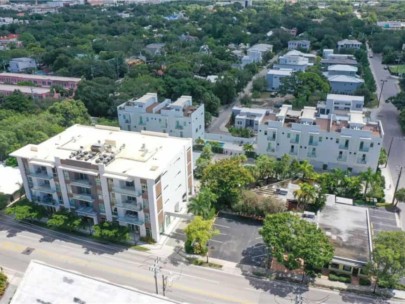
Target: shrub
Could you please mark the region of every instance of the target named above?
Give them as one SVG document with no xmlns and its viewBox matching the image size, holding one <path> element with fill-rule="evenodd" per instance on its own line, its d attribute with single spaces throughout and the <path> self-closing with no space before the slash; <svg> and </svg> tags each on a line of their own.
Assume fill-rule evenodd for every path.
<svg viewBox="0 0 405 304">
<path fill-rule="evenodd" d="M 124 242 L 130 240 L 128 228 L 124 226 L 121 226 L 117 224 L 108 222 L 104 222 L 100 224 L 98 224 L 93 226 L 94 232 L 94 237 L 100 239 L 116 242 Z"/>
<path fill-rule="evenodd" d="M 219 154 L 223 154 L 224 150 L 223 147 L 221 147 L 213 146 L 212 148 L 212 152 L 215 153 Z"/>
<path fill-rule="evenodd" d="M 370 279 L 366 278 L 360 278 L 359 280 L 359 284 L 362 286 L 367 286 L 371 285 L 371 283 Z"/>
<path fill-rule="evenodd" d="M 141 241 L 148 244 L 154 244 L 157 242 L 152 238 L 154 237 L 148 236 L 143 236 L 145 237 L 140 237 L 140 241 Z"/>
<path fill-rule="evenodd" d="M 330 273 L 329 276 L 329 280 L 334 281 L 336 281 L 346 283 L 350 283 L 351 281 L 351 280 L 350 276 L 345 275 L 341 274 L 343 275 L 338 275 L 334 273 Z"/>
<path fill-rule="evenodd" d="M 52 214 L 51 218 L 47 221 L 47 226 L 51 228 L 68 231 L 71 232 L 77 230 L 83 226 L 83 219 L 70 212 L 62 210 Z"/>
<path fill-rule="evenodd" d="M 7 280 L 7 276 L 4 273 L 0 272 L 0 298 L 5 292 L 5 290 L 8 284 Z"/>
</svg>

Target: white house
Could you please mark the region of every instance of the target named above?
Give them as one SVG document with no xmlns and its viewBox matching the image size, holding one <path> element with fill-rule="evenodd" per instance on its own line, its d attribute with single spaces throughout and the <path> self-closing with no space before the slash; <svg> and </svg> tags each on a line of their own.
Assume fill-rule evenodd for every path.
<svg viewBox="0 0 405 304">
<path fill-rule="evenodd" d="M 306 40 L 290 40 L 292 41 L 288 41 L 288 50 L 301 49 L 309 50 L 310 48 L 310 41 Z"/>
<path fill-rule="evenodd" d="M 174 221 L 181 210 L 185 210 L 189 195 L 193 194 L 194 188 L 193 180 L 192 139 L 171 137 L 167 134 L 143 131 L 142 133 L 123 131 L 116 127 L 74 125 L 61 133 L 37 145 L 29 144 L 10 154 L 16 157 L 21 174 L 27 199 L 32 202 L 46 207 L 50 212 L 57 211 L 62 207 L 95 224 L 105 221 L 115 222 L 128 227 L 135 237 L 149 236 L 159 242 L 162 233 L 170 232 L 174 225 Z"/>
<path fill-rule="evenodd" d="M 205 113 L 203 104 L 196 106 L 192 106 L 192 96 L 182 96 L 172 103 L 168 98 L 159 104 L 157 93 L 148 93 L 140 98 L 130 100 L 118 106 L 118 117 L 120 128 L 124 130 L 133 131 L 139 131 L 143 130 L 166 133 L 171 136 L 189 138 L 195 140 L 199 138 L 204 138 L 205 127 L 204 117 Z"/>
<path fill-rule="evenodd" d="M 279 69 L 281 70 L 269 69 L 266 76 L 267 84 L 267 89 L 270 91 L 274 91 L 278 90 L 281 84 L 281 80 L 286 77 L 290 77 L 292 75 L 293 71 L 292 69 Z"/>
<path fill-rule="evenodd" d="M 8 67 L 9 72 L 14 73 L 24 72 L 25 70 L 30 69 L 36 69 L 37 65 L 35 59 L 24 57 L 20 57 L 22 58 L 15 58 L 10 60 L 9 65 L 9 69 Z"/>
<path fill-rule="evenodd" d="M 358 76 L 357 75 L 358 68 L 356 66 L 348 65 L 343 65 L 337 64 L 339 65 L 331 65 L 327 67 L 327 72 L 323 73 L 325 77 L 333 76 L 338 75 L 344 75 L 354 77 Z"/>
<path fill-rule="evenodd" d="M 259 128 L 257 139 L 257 154 L 266 154 L 278 158 L 286 154 L 299 160 L 308 160 L 318 169 L 329 170 L 335 168 L 346 169 L 354 173 L 360 173 L 368 168 L 377 169 L 379 156 L 384 134 L 381 123 L 377 121 L 368 121 L 361 111 L 350 111 L 348 115 L 342 115 L 316 116 L 317 109 L 313 107 L 305 107 L 300 111 L 293 111 L 291 105 L 283 105 L 278 112 L 270 113 L 263 118 Z"/>
<path fill-rule="evenodd" d="M 328 94 L 325 102 L 318 102 L 317 107 L 318 113 L 322 115 L 334 114 L 338 114 L 343 112 L 347 114 L 350 111 L 362 111 L 364 106 L 364 96 L 341 95 L 339 94 Z"/>
<path fill-rule="evenodd" d="M 265 44 L 259 43 L 261 44 L 256 44 L 251 47 L 247 49 L 247 55 L 243 56 L 242 59 L 242 67 L 248 64 L 255 63 L 261 63 L 263 59 L 264 54 L 268 52 L 272 52 L 273 48 L 273 46 L 269 44 Z"/>
<path fill-rule="evenodd" d="M 294 71 L 294 72 L 301 71 L 305 71 L 308 66 L 312 66 L 313 65 L 316 58 L 316 56 L 312 54 L 306 54 L 296 50 L 295 50 L 287 52 L 285 55 L 279 57 L 279 60 L 278 64 L 274 64 L 273 68 L 276 69 L 290 69 Z"/>
<path fill-rule="evenodd" d="M 347 49 L 360 49 L 362 45 L 362 43 L 357 40 L 353 40 L 346 39 L 339 41 L 337 44 L 338 50 Z"/>
<path fill-rule="evenodd" d="M 237 128 L 250 128 L 255 131 L 257 132 L 260 124 L 265 115 L 269 113 L 269 110 L 264 109 L 252 108 L 243 108 L 234 106 L 232 109 L 232 113 L 234 116 L 234 126 Z"/>
<path fill-rule="evenodd" d="M 343 94 L 352 94 L 363 85 L 364 81 L 363 79 L 356 77 L 349 76 L 343 75 L 334 75 L 328 77 L 328 80 L 331 87 L 331 91 L 332 93 Z"/>
</svg>

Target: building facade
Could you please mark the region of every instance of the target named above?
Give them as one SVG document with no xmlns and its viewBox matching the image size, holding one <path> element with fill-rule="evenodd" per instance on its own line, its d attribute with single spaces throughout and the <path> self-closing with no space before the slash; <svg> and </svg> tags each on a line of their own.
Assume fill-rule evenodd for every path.
<svg viewBox="0 0 405 304">
<path fill-rule="evenodd" d="M 329 170 L 335 168 L 340 168 L 357 174 L 370 168 L 377 169 L 380 152 L 384 133 L 380 121 L 366 121 L 361 111 L 351 111 L 346 115 L 317 115 L 315 107 L 306 107 L 301 111 L 293 111 L 290 105 L 283 105 L 279 112 L 266 115 L 259 127 L 257 142 L 257 153 L 281 158 L 285 153 L 299 160 L 308 160 L 316 169 Z"/>
<path fill-rule="evenodd" d="M 342 75 L 350 76 L 352 77 L 356 77 L 357 75 L 358 68 L 356 66 L 346 65 L 332 65 L 327 67 L 327 76 Z"/>
<path fill-rule="evenodd" d="M 204 128 L 205 124 L 204 119 L 204 105 L 192 106 L 192 96 L 182 96 L 173 103 L 168 98 L 159 104 L 157 93 L 149 93 L 138 99 L 133 99 L 118 106 L 118 117 L 120 128 L 124 130 L 133 131 L 138 131 L 145 130 L 166 133 L 171 136 L 189 138 L 195 140 L 199 138 L 203 139 L 205 132 Z"/>
<path fill-rule="evenodd" d="M 362 111 L 364 106 L 364 97 L 362 96 L 343 95 L 337 94 L 328 94 L 325 102 L 318 102 L 317 109 L 318 113 L 322 115 L 347 113 L 351 111 Z"/>
<path fill-rule="evenodd" d="M 363 85 L 364 81 L 363 79 L 356 77 L 349 76 L 343 75 L 332 75 L 334 76 L 329 76 L 328 79 L 331 89 L 332 94 L 333 93 L 340 94 L 353 94 Z"/>
<path fill-rule="evenodd" d="M 282 83 L 282 79 L 286 77 L 290 77 L 292 75 L 293 71 L 292 69 L 280 69 L 282 70 L 269 69 L 266 76 L 267 86 L 268 91 L 277 91 Z"/>
<path fill-rule="evenodd" d="M 256 132 L 258 131 L 260 123 L 265 116 L 265 115 L 269 113 L 269 111 L 265 109 L 245 108 L 238 107 L 234 106 L 232 109 L 232 113 L 234 116 L 234 126 L 237 128 L 249 128 Z"/>
<path fill-rule="evenodd" d="M 148 132 L 139 133 L 122 131 L 115 127 L 99 126 L 94 127 L 75 125 L 52 138 L 38 145 L 28 145 L 12 153 L 17 159 L 22 178 L 27 199 L 34 203 L 42 205 L 52 211 L 63 208 L 77 214 L 93 225 L 105 221 L 112 221 L 128 227 L 136 236 L 149 236 L 158 242 L 161 233 L 170 231 L 177 213 L 185 208 L 189 195 L 193 194 L 192 140 L 186 139 L 174 138 L 162 133 Z"/>
<path fill-rule="evenodd" d="M 302 49 L 309 50 L 310 48 L 310 41 L 306 40 L 290 40 L 292 41 L 288 41 L 288 49 L 291 50 L 298 49 Z"/>
<path fill-rule="evenodd" d="M 18 73 L 23 72 L 29 69 L 36 69 L 37 67 L 37 65 L 35 59 L 22 57 L 24 58 L 15 58 L 9 61 L 9 66 L 8 70 L 13 73 Z"/>
<path fill-rule="evenodd" d="M 78 85 L 82 78 L 65 77 L 46 75 L 27 74 L 11 73 L 6 73 L 2 72 L 4 73 L 0 73 L 0 83 L 7 84 L 16 85 L 21 82 L 31 82 L 38 87 L 48 88 L 52 86 L 59 86 L 67 90 L 75 91 Z"/>
<path fill-rule="evenodd" d="M 25 95 L 33 97 L 35 99 L 57 98 L 58 96 L 57 94 L 53 94 L 49 88 L 43 88 L 27 86 L 19 86 L 0 84 L 0 94 L 3 95 L 7 96 L 12 94 L 17 91 L 18 91 Z"/>
<path fill-rule="evenodd" d="M 362 43 L 357 40 L 353 40 L 346 39 L 339 41 L 337 44 L 338 50 L 347 49 L 360 49 L 362 45 Z"/>
<path fill-rule="evenodd" d="M 276 69 L 290 69 L 294 71 L 294 72 L 301 71 L 305 71 L 307 67 L 312 66 L 313 66 L 314 62 L 315 62 L 316 56 L 312 54 L 307 54 L 296 50 L 293 50 L 288 52 L 284 55 L 279 57 L 279 59 L 278 64 L 274 64 L 273 68 Z"/>
</svg>

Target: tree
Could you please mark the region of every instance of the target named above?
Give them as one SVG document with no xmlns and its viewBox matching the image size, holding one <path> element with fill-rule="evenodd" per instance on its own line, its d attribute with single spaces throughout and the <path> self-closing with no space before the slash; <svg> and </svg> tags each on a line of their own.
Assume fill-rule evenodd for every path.
<svg viewBox="0 0 405 304">
<path fill-rule="evenodd" d="M 314 186 L 308 183 L 301 183 L 299 184 L 300 188 L 294 191 L 294 195 L 298 202 L 298 208 L 302 205 L 306 206 L 314 203 L 316 199 L 317 195 L 317 192 Z"/>
<path fill-rule="evenodd" d="M 281 158 L 276 164 L 275 171 L 277 179 L 282 180 L 288 177 L 290 173 L 289 171 L 291 162 L 291 158 L 288 154 L 284 154 Z"/>
<path fill-rule="evenodd" d="M 204 146 L 201 154 L 199 158 L 197 159 L 196 164 L 196 168 L 194 172 L 195 177 L 197 178 L 201 178 L 203 175 L 204 170 L 206 169 L 211 162 L 212 157 L 213 153 L 212 152 L 211 145 L 208 144 Z"/>
<path fill-rule="evenodd" d="M 210 164 L 204 171 L 201 181 L 202 186 L 210 188 L 212 192 L 218 196 L 217 207 L 230 207 L 239 202 L 241 191 L 247 184 L 253 183 L 254 179 L 251 173 L 243 164 L 247 157 L 236 156 L 228 159 L 222 159 L 213 164 Z"/>
<path fill-rule="evenodd" d="M 378 162 L 379 165 L 385 165 L 387 163 L 388 157 L 386 150 L 383 148 L 381 148 Z"/>
<path fill-rule="evenodd" d="M 378 233 L 374 241 L 374 249 L 372 253 L 373 260 L 368 266 L 370 273 L 376 277 L 374 289 L 374 293 L 379 284 L 389 287 L 395 287 L 401 277 L 405 275 L 405 232 L 401 231 L 383 231 Z"/>
<path fill-rule="evenodd" d="M 395 194 L 396 203 L 394 204 L 397 205 L 399 201 L 400 202 L 405 202 L 405 188 L 402 188 L 398 190 L 397 191 Z"/>
<path fill-rule="evenodd" d="M 258 157 L 255 161 L 255 167 L 257 174 L 258 179 L 261 181 L 265 181 L 266 184 L 268 184 L 270 179 L 274 177 L 275 173 L 275 170 L 277 163 L 275 159 L 263 154 Z"/>
<path fill-rule="evenodd" d="M 290 270 L 294 269 L 303 268 L 305 275 L 313 277 L 318 270 L 322 269 L 326 265 L 332 260 L 334 253 L 333 247 L 328 238 L 321 229 L 317 228 L 317 226 L 302 219 L 295 215 L 288 213 L 276 213 L 278 214 L 267 215 L 264 221 L 264 225 L 259 232 L 272 255 L 278 262 L 282 264 Z"/>
<path fill-rule="evenodd" d="M 25 199 L 18 203 L 6 209 L 6 214 L 14 216 L 16 220 L 20 221 L 27 220 L 31 221 L 34 220 L 39 220 L 44 217 L 46 213 L 44 208 L 41 206 L 36 205 L 32 203 Z"/>
<path fill-rule="evenodd" d="M 94 231 L 93 236 L 97 238 L 115 242 L 124 242 L 129 240 L 130 239 L 129 232 L 128 228 L 125 226 L 121 226 L 115 223 L 107 222 L 102 222 L 102 223 L 94 225 L 93 228 Z"/>
<path fill-rule="evenodd" d="M 47 226 L 57 229 L 69 231 L 75 231 L 83 227 L 83 222 L 82 218 L 79 217 L 70 212 L 66 211 L 61 211 L 54 213 L 51 217 L 47 222 Z"/>
<path fill-rule="evenodd" d="M 254 146 L 251 144 L 247 144 L 249 143 L 243 145 L 243 151 L 248 152 L 253 152 L 254 150 Z"/>
<path fill-rule="evenodd" d="M 204 188 L 193 198 L 192 198 L 188 206 L 188 212 L 190 212 L 197 216 L 201 216 L 204 220 L 212 219 L 215 215 L 215 208 L 213 208 L 213 206 L 217 198 L 217 196 L 208 188 Z"/>
<path fill-rule="evenodd" d="M 196 216 L 185 229 L 184 231 L 186 235 L 185 250 L 190 253 L 201 254 L 201 255 L 205 254 L 208 250 L 207 249 L 207 243 L 211 238 L 219 233 L 219 231 L 213 228 L 213 220 L 204 220 L 201 216 Z"/>
<path fill-rule="evenodd" d="M 49 107 L 48 110 L 57 120 L 57 123 L 63 127 L 68 127 L 75 124 L 90 124 L 90 117 L 84 104 L 79 100 L 74 100 L 68 99 L 60 102 L 56 102 Z"/>
<path fill-rule="evenodd" d="M 313 166 L 306 160 L 305 160 L 301 162 L 299 166 L 299 170 L 301 177 L 304 181 L 308 180 L 312 180 L 315 174 L 315 172 Z"/>
</svg>

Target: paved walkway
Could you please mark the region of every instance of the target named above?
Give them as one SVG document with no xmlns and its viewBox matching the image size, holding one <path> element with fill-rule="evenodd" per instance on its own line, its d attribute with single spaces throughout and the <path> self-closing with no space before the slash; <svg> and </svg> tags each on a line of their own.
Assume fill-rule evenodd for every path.
<svg viewBox="0 0 405 304">
<path fill-rule="evenodd" d="M 10 303 L 11 299 L 13 296 L 22 278 L 23 274 L 7 268 L 3 268 L 4 273 L 7 275 L 9 284 L 3 296 L 0 300 L 0 304 L 6 304 Z"/>
</svg>

